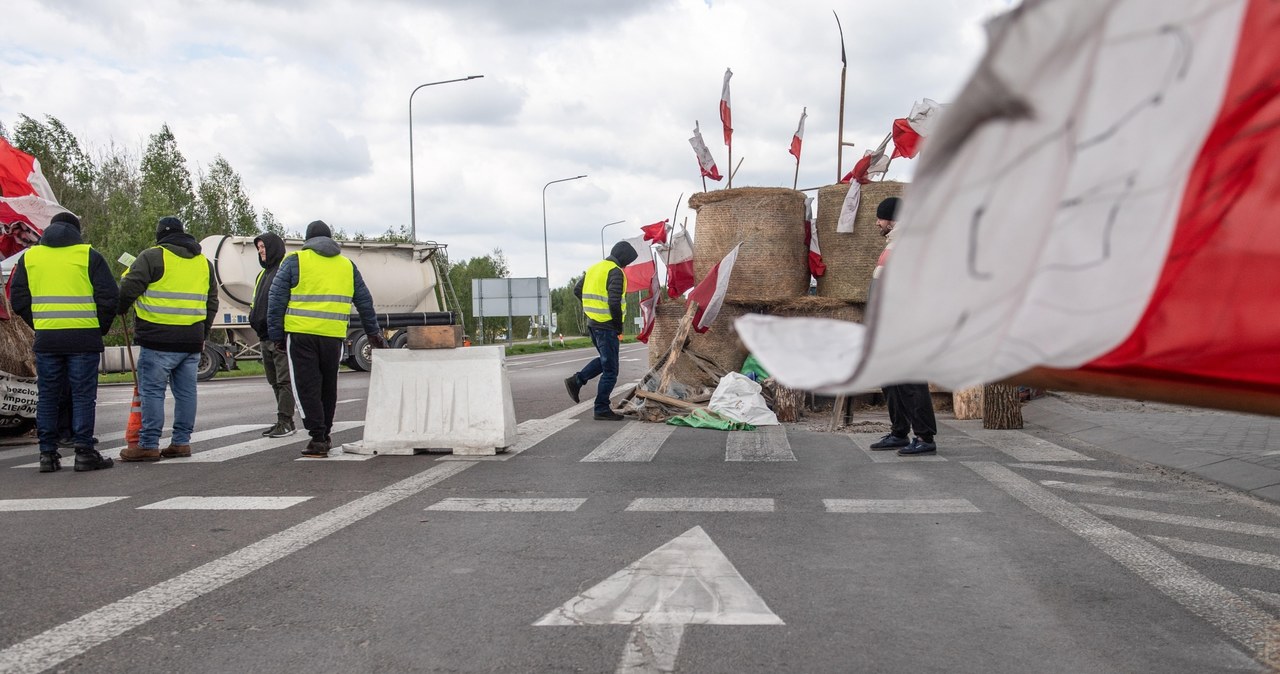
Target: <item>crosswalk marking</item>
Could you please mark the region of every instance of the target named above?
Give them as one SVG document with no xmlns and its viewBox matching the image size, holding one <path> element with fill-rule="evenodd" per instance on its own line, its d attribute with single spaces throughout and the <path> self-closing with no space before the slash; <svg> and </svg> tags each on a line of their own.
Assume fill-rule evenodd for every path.
<svg viewBox="0 0 1280 674">
<path fill-rule="evenodd" d="M 936 514 L 959 513 L 977 513 L 982 511 L 965 499 L 822 499 L 827 512 L 836 513 L 877 514 Z"/>
<path fill-rule="evenodd" d="M 725 461 L 767 462 L 775 462 L 796 461 L 783 426 L 761 426 L 755 431 L 730 431 L 726 443 Z"/>
<path fill-rule="evenodd" d="M 607 439 L 580 461 L 585 462 L 647 462 L 652 460 L 662 445 L 676 428 L 671 425 L 640 422 L 627 422 L 622 428 Z"/>
<path fill-rule="evenodd" d="M 1176 515 L 1165 513 L 1094 504 L 1082 504 L 1088 508 L 1099 514 L 1132 519 L 1208 529 L 1274 538 L 1280 538 L 1280 528 L 1207 518 Z"/>
<path fill-rule="evenodd" d="M 878 451 L 870 449 L 870 445 L 879 440 L 882 436 L 874 434 L 850 434 L 846 436 L 875 463 L 900 463 L 933 462 L 948 461 L 945 457 L 937 455 L 909 456 L 898 456 L 895 450 L 882 450 Z"/>
<path fill-rule="evenodd" d="M 230 425 L 217 428 L 198 431 L 192 433 L 189 443 L 195 443 L 223 438 L 252 430 L 266 428 L 261 424 L 244 424 L 242 425 Z M 125 446 L 118 446 L 100 450 L 100 454 L 105 457 L 116 459 Z M 33 463 L 20 465 L 14 468 L 37 468 L 39 465 L 38 461 Z M 164 435 L 161 439 L 161 447 L 166 445 L 169 437 Z M 122 439 L 124 434 L 120 433 L 118 439 Z M 100 444 L 105 444 L 105 440 L 101 438 Z M 70 458 L 68 454 L 64 454 L 64 457 Z"/>
<path fill-rule="evenodd" d="M 574 512 L 588 499 L 584 498 L 473 498 L 451 497 L 433 504 L 425 509 L 431 511 L 476 512 Z"/>
<path fill-rule="evenodd" d="M 367 461 L 380 455 L 372 454 L 360 454 L 344 452 L 342 444 L 335 444 L 330 450 L 327 457 L 322 458 L 301 456 L 297 457 L 294 461 L 327 462 Z"/>
<path fill-rule="evenodd" d="M 1050 480 L 1041 480 L 1039 484 L 1060 490 L 1135 499 L 1188 504 L 1205 504 L 1215 502 L 1219 499 L 1198 495 L 1188 494 L 1151 492 L 1125 489 L 1096 485 L 1080 484 Z"/>
<path fill-rule="evenodd" d="M 91 508 L 129 498 L 124 496 L 107 496 L 105 497 L 76 497 L 54 498 L 6 499 L 0 500 L 0 512 L 13 512 L 59 510 L 79 510 Z"/>
<path fill-rule="evenodd" d="M 1151 535 L 1147 537 L 1176 552 L 1225 561 L 1271 569 L 1280 571 L 1280 556 L 1276 555 L 1178 539 Z"/>
<path fill-rule="evenodd" d="M 450 454 L 437 458 L 437 461 L 506 461 L 541 442 L 552 435 L 576 423 L 577 419 L 567 418 L 553 419 L 545 419 L 527 420 L 517 425 L 518 437 L 516 444 L 508 448 L 504 452 L 490 456 L 458 455 Z"/>
<path fill-rule="evenodd" d="M 300 432 L 294 435 L 283 438 L 275 438 L 263 437 L 235 444 L 193 453 L 191 457 L 176 459 L 169 459 L 162 461 L 160 465 L 179 465 L 193 463 L 200 463 L 223 462 L 231 459 L 238 458 L 274 448 L 296 444 L 307 440 L 305 433 Z M 342 422 L 334 422 L 331 432 L 335 433 L 363 426 L 364 421 L 346 421 Z"/>
<path fill-rule="evenodd" d="M 626 507 L 625 511 L 632 512 L 775 512 L 775 499 L 767 498 L 636 498 Z"/>
<path fill-rule="evenodd" d="M 944 424 L 1021 462 L 1086 461 L 1092 461 L 1092 458 L 1045 440 L 1017 430 L 992 430 L 982 428 L 981 421 L 952 421 Z"/>
<path fill-rule="evenodd" d="M 226 496 L 203 497 L 199 496 L 184 496 L 172 498 L 142 506 L 136 509 L 155 510 L 282 510 L 309 500 L 314 497 L 284 497 L 278 496 L 256 497 L 240 496 L 236 497 Z"/>
<path fill-rule="evenodd" d="M 1167 479 L 1157 475 L 1138 473 L 1129 473 L 1085 468 L 1029 463 L 1006 464 L 1011 467 L 1076 475 L 1081 476 L 1109 479 L 1118 479 L 1147 482 L 1163 482 Z"/>
</svg>

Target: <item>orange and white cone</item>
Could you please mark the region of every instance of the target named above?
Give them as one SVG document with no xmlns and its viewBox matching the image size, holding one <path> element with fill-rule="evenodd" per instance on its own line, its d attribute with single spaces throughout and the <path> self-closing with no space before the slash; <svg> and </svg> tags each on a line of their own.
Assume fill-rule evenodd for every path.
<svg viewBox="0 0 1280 674">
<path fill-rule="evenodd" d="M 129 449 L 135 449 L 139 448 L 140 433 L 142 422 L 142 415 L 140 399 L 140 395 L 137 386 L 134 390 L 125 432 L 125 438 Z"/>
</svg>

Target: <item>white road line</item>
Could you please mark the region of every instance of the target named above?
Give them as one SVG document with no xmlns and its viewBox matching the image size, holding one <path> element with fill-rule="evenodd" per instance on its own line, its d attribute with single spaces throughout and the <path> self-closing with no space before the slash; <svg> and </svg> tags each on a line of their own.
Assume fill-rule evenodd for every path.
<svg viewBox="0 0 1280 674">
<path fill-rule="evenodd" d="M 1148 538 L 1176 552 L 1252 566 L 1256 566 L 1280 571 L 1280 556 L 1276 555 L 1172 538 L 1151 535 Z"/>
<path fill-rule="evenodd" d="M 662 445 L 675 429 L 672 425 L 633 421 L 626 422 L 623 428 L 613 434 L 580 461 L 584 462 L 647 462 L 652 460 Z"/>
<path fill-rule="evenodd" d="M 1269 649 L 1274 647 L 1269 636 L 1280 632 L 1280 622 L 1234 593 L 1204 576 L 1158 547 L 1089 513 L 1002 466 L 992 462 L 963 462 L 966 466 L 1031 509 L 1057 523 L 1108 555 L 1130 571 L 1193 613 L 1210 622 L 1259 658 L 1266 658 Z"/>
<path fill-rule="evenodd" d="M 357 402 L 361 402 L 365 400 L 364 398 L 356 398 L 354 399 L 349 399 L 337 400 L 335 404 L 343 404 Z"/>
<path fill-rule="evenodd" d="M 1104 495 L 1116 497 L 1187 504 L 1204 504 L 1217 502 L 1219 499 L 1199 495 L 1189 494 L 1153 492 L 1123 489 L 1105 486 L 1081 484 L 1051 480 L 1041 480 L 1039 484 L 1056 489 L 1081 493 Z"/>
<path fill-rule="evenodd" d="M 624 510 L 628 512 L 775 512 L 775 499 L 768 498 L 636 498 Z"/>
<path fill-rule="evenodd" d="M 256 429 L 263 429 L 267 427 L 262 424 L 245 424 L 241 425 L 233 425 L 193 432 L 189 442 L 196 443 L 230 436 Z M 120 451 L 124 449 L 124 445 L 100 450 L 102 456 L 115 459 L 119 457 Z M 16 466 L 14 468 L 38 468 L 39 462 Z M 166 435 L 161 438 L 160 447 L 166 446 L 170 438 Z M 68 458 L 68 453 L 63 455 Z M 123 438 L 122 432 L 119 438 Z"/>
<path fill-rule="evenodd" d="M 307 441 L 307 437 L 303 431 L 284 438 L 272 438 L 262 437 L 240 443 L 194 453 L 189 458 L 168 459 L 161 461 L 159 465 L 182 465 L 196 463 L 222 462 L 279 447 L 283 447 Z M 335 433 L 364 426 L 364 421 L 334 422 L 331 432 Z"/>
<path fill-rule="evenodd" d="M 978 513 L 982 511 L 965 499 L 823 499 L 826 511 L 834 513 L 879 514 L 935 514 L 958 513 Z"/>
<path fill-rule="evenodd" d="M 1029 463 L 1014 463 L 1007 466 L 1011 467 L 1068 474 L 1090 477 L 1148 482 L 1168 482 L 1167 478 L 1152 474 L 1130 473 L 1083 468 Z"/>
<path fill-rule="evenodd" d="M 505 461 L 536 445 L 557 432 L 576 423 L 578 419 L 537 419 L 524 421 L 517 425 L 518 437 L 516 444 L 499 454 L 491 456 L 447 455 L 438 458 L 437 461 L 457 461 L 461 460 L 484 461 Z"/>
<path fill-rule="evenodd" d="M 331 448 L 327 457 L 321 458 L 301 456 L 297 457 L 294 461 L 325 462 L 333 462 L 366 461 L 372 459 L 380 455 L 374 454 L 360 454 L 343 452 L 342 444 L 336 443 Z"/>
<path fill-rule="evenodd" d="M 898 456 L 895 450 L 883 450 L 877 451 L 869 449 L 871 444 L 880 439 L 881 435 L 873 434 L 848 434 L 849 439 L 875 463 L 899 463 L 934 462 L 947 461 L 945 457 L 936 455 L 912 456 Z"/>
<path fill-rule="evenodd" d="M 212 496 L 208 497 L 196 496 L 181 496 L 138 507 L 137 509 L 156 510 L 282 510 L 309 500 L 314 497 L 288 497 Z"/>
<path fill-rule="evenodd" d="M 992 430 L 981 428 L 981 421 L 955 421 L 944 423 L 948 427 L 953 428 L 988 446 L 992 447 L 1021 462 L 1084 461 L 1092 461 L 1092 458 L 1045 440 L 1017 430 Z"/>
<path fill-rule="evenodd" d="M 1263 590 L 1244 588 L 1245 592 L 1257 599 L 1276 608 L 1280 608 L 1280 594 Z"/>
<path fill-rule="evenodd" d="M 792 450 L 784 426 L 761 426 L 755 431 L 731 431 L 726 439 L 725 461 L 770 462 L 797 461 Z"/>
<path fill-rule="evenodd" d="M 594 397 L 545 418 L 544 421 L 558 420 L 572 418 L 594 408 Z M 615 398 L 628 392 L 636 386 L 635 381 L 627 384 L 616 386 L 611 397 Z"/>
<path fill-rule="evenodd" d="M 1177 515 L 1165 513 L 1086 503 L 1084 506 L 1102 515 L 1200 528 L 1274 538 L 1280 538 L 1280 528 L 1207 518 Z"/>
<path fill-rule="evenodd" d="M 574 512 L 588 499 L 584 498 L 472 498 L 450 497 L 429 506 L 425 510 L 434 511 L 473 512 Z"/>
<path fill-rule="evenodd" d="M 437 466 L 331 510 L 215 560 L 8 647 L 0 652 L 0 671 L 8 674 L 37 673 L 58 665 L 147 622 L 308 546 L 367 517 L 465 470 L 475 464 L 462 462 Z"/>
<path fill-rule="evenodd" d="M 110 496 L 106 497 L 75 497 L 53 498 L 13 499 L 0 500 L 0 512 L 46 511 L 51 510 L 79 510 L 91 508 L 129 498 L 124 496 Z"/>
</svg>

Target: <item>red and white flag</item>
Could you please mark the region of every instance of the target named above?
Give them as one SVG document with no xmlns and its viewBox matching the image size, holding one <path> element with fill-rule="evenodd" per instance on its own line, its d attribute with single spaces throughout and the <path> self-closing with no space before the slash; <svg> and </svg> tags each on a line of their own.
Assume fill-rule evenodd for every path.
<svg viewBox="0 0 1280 674">
<path fill-rule="evenodd" d="M 10 198 L 33 195 L 52 202 L 58 202 L 51 187 L 43 175 L 38 160 L 32 156 L 14 147 L 4 138 L 0 136 L 0 197 Z"/>
<path fill-rule="evenodd" d="M 886 137 L 879 147 L 874 151 L 868 150 L 852 169 L 840 182 L 851 184 L 842 205 L 836 228 L 836 233 L 852 233 L 861 198 L 861 185 L 869 183 L 873 175 L 882 175 L 887 172 L 891 158 L 885 153 L 890 137 Z"/>
<path fill-rule="evenodd" d="M 821 255 L 818 239 L 815 220 L 813 216 L 813 197 L 807 197 L 805 201 L 805 209 L 806 245 L 808 249 L 808 265 L 811 275 L 819 278 L 825 274 L 826 268 Z"/>
<path fill-rule="evenodd" d="M 623 269 L 627 282 L 627 292 L 635 292 L 649 287 L 655 272 L 655 265 L 651 247 L 643 235 L 624 240 L 636 250 L 637 258 Z"/>
<path fill-rule="evenodd" d="M 61 206 L 38 196 L 30 195 L 21 197 L 7 198 L 0 197 L 0 256 L 8 257 L 37 243 L 53 216 L 68 210 Z"/>
<path fill-rule="evenodd" d="M 807 107 L 802 112 L 798 127 L 792 138 L 789 153 L 795 156 L 798 163 L 800 159 L 804 130 L 805 120 L 807 116 Z"/>
<path fill-rule="evenodd" d="M 898 381 L 928 381 L 955 388 L 1017 376 L 1058 387 L 1280 414 L 1280 317 L 1274 294 L 1280 286 L 1280 190 L 1272 167 L 1280 161 L 1280 87 L 1275 86 L 1280 50 L 1273 28 L 1280 24 L 1280 4 L 1267 0 L 1167 2 L 1078 0 L 1029 3 L 991 22 L 989 51 L 929 142 L 904 204 L 893 257 L 909 262 L 887 265 L 870 301 L 867 326 L 837 321 L 749 316 L 737 321 L 739 335 L 768 370 L 787 386 L 829 393 L 851 392 Z"/>
<path fill-rule="evenodd" d="M 641 227 L 644 241 L 659 245 L 667 243 L 667 232 L 668 220 L 664 220 L 653 224 Z"/>
<path fill-rule="evenodd" d="M 676 233 L 669 244 L 665 246 L 663 259 L 667 269 L 667 292 L 669 297 L 676 298 L 695 285 L 694 258 L 693 247 L 686 230 L 682 227 L 680 232 Z"/>
<path fill-rule="evenodd" d="M 928 98 L 914 104 L 908 116 L 894 121 L 892 136 L 894 147 L 892 157 L 914 158 L 918 153 L 921 142 L 931 134 L 942 114 L 944 107 Z"/>
<path fill-rule="evenodd" d="M 651 278 L 648 296 L 640 300 L 640 312 L 642 320 L 642 328 L 636 337 L 641 343 L 647 343 L 656 321 L 656 313 L 659 301 L 659 288 L 658 279 L 656 275 Z"/>
<path fill-rule="evenodd" d="M 722 88 L 722 94 L 719 111 L 723 127 L 724 141 L 727 147 L 731 145 L 732 132 L 733 132 L 731 116 L 730 93 L 730 80 L 732 76 L 731 70 L 727 68 L 724 77 Z"/>
<path fill-rule="evenodd" d="M 704 141 L 697 123 L 695 122 L 694 136 L 688 139 L 695 152 L 700 167 L 701 175 L 716 181 L 720 181 L 723 177 L 719 172 L 712 155 Z"/>
<path fill-rule="evenodd" d="M 726 295 L 733 267 L 741 244 L 738 244 L 719 262 L 710 270 L 706 276 L 688 295 L 687 302 L 697 302 L 698 307 L 693 320 L 693 328 L 699 333 L 707 332 L 718 315 Z"/>
</svg>

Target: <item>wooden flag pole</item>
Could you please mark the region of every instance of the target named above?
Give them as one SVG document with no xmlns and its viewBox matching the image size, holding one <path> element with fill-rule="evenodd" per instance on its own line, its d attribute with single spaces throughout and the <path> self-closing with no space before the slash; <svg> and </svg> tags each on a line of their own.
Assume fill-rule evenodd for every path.
<svg viewBox="0 0 1280 674">
<path fill-rule="evenodd" d="M 729 177 L 729 186 L 731 187 L 732 178 L 740 167 L 742 162 L 745 159 L 741 157 L 738 163 L 738 166 L 734 168 Z"/>
<path fill-rule="evenodd" d="M 846 78 L 847 72 L 847 60 L 842 29 L 838 16 L 833 9 L 840 36 L 842 68 L 841 70 L 840 83 L 838 127 L 837 170 L 836 178 L 837 182 L 843 177 L 842 166 L 842 155 L 845 144 L 843 138 L 845 111 Z"/>
<path fill-rule="evenodd" d="M 731 166 L 733 165 L 732 158 L 732 146 L 731 141 L 728 145 L 728 165 Z M 733 176 L 736 171 L 731 171 L 727 179 L 726 189 L 731 189 Z"/>
<path fill-rule="evenodd" d="M 798 157 L 797 157 L 795 170 L 795 174 L 793 180 L 793 190 L 797 189 L 798 185 L 798 174 L 800 162 Z"/>
</svg>

